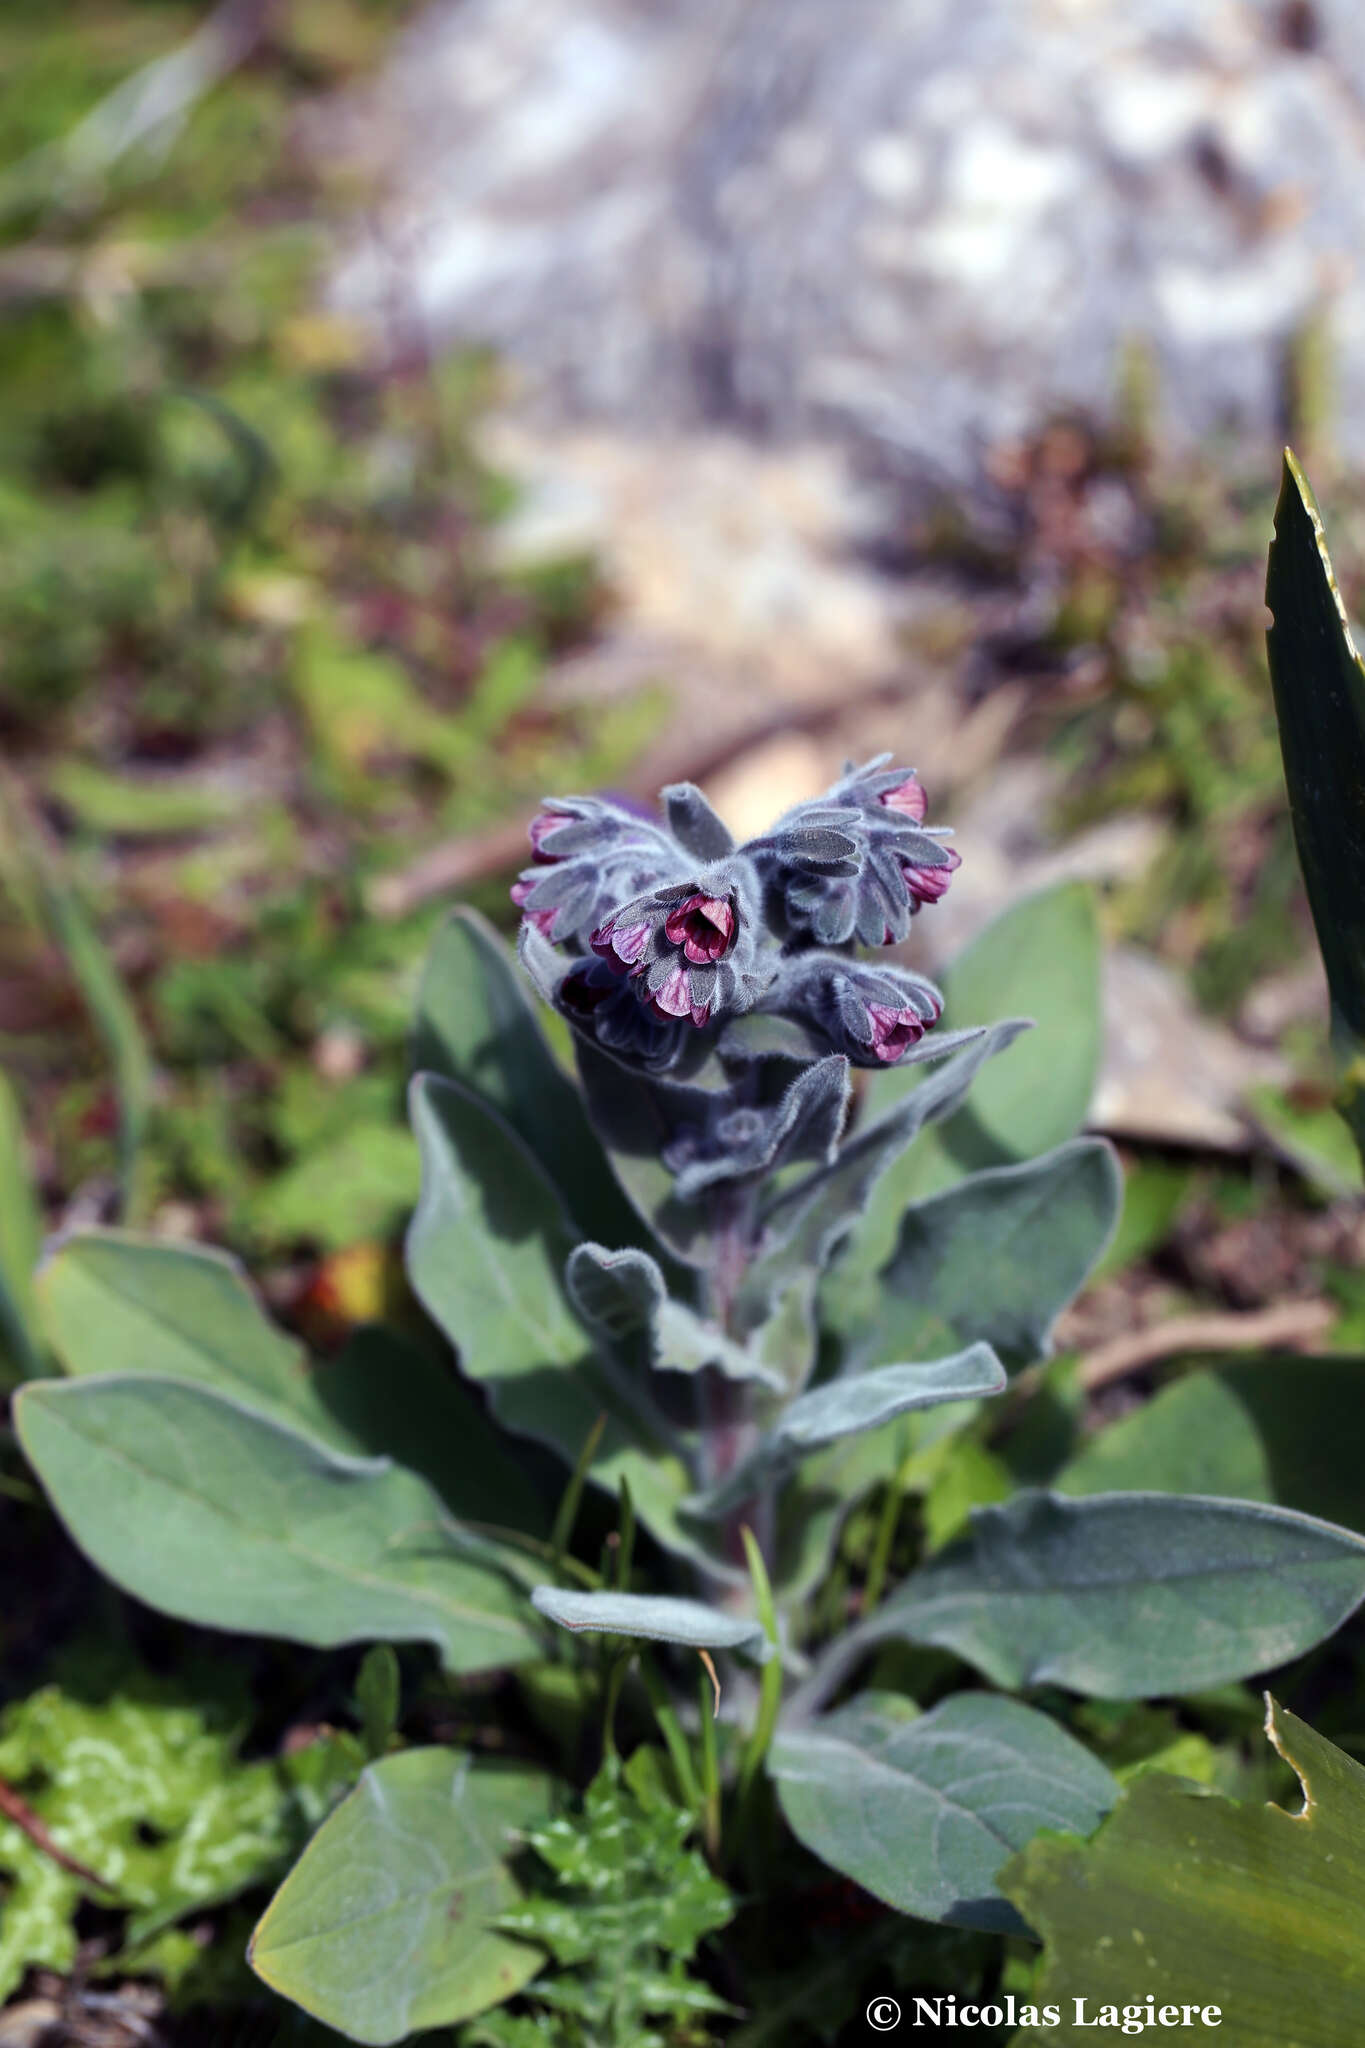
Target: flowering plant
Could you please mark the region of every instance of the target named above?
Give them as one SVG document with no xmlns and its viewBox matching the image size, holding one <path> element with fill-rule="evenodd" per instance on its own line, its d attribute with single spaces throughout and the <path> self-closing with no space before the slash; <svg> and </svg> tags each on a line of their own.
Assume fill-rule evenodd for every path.
<svg viewBox="0 0 1365 2048">
<path fill-rule="evenodd" d="M 406 1250 L 411 1287 L 460 1366 L 398 1329 L 369 1329 L 313 1368 L 266 1319 L 232 1263 L 208 1251 L 100 1231 L 73 1236 L 49 1254 L 40 1283 L 49 1336 L 70 1377 L 30 1384 L 16 1404 L 23 1447 L 76 1541 L 118 1584 L 175 1616 L 315 1645 L 426 1644 L 466 1708 L 478 1685 L 514 1730 L 547 1726 L 581 1779 L 607 1758 L 588 1816 L 629 1800 L 614 1759 L 627 1730 L 643 1867 L 677 1869 L 697 1904 L 629 2010 L 721 2016 L 732 2007 L 683 1967 L 727 1907 L 678 1849 L 695 1828 L 714 1863 L 775 1894 L 793 1844 L 911 1919 L 997 1933 L 1027 1932 L 1029 1888 L 1008 1859 L 1043 1828 L 1088 1835 L 1121 1794 L 1076 1703 L 1205 1691 L 1300 1654 L 1365 1599 L 1365 1539 L 1273 1502 L 1156 1491 L 1099 1492 L 1048 1430 L 1010 1429 L 1040 1388 L 1065 1421 L 1066 1384 L 1048 1363 L 1054 1323 L 1106 1247 L 1121 1200 L 1110 1146 L 1075 1132 L 1091 1083 L 1076 1013 L 1094 1009 L 1094 923 L 1074 891 L 1035 900 L 986 933 L 940 988 L 886 953 L 948 889 L 958 860 L 914 775 L 874 760 L 740 847 L 695 788 L 669 788 L 658 819 L 597 798 L 551 799 L 531 825 L 532 860 L 515 885 L 522 965 L 572 1047 L 576 1083 L 543 1037 L 516 965 L 480 918 L 459 912 L 438 936 L 419 1001 L 411 1104 L 423 1183 Z M 599 1946 L 558 1902 L 522 1903 L 524 1842 L 550 1847 L 589 1898 L 594 1886 L 542 1753 L 502 1770 L 435 1741 L 395 1750 L 391 1708 L 358 1784 L 324 1822 L 257 1927 L 251 1958 L 264 1981 L 351 2039 L 382 2043 L 486 2013 L 522 1993 L 560 2015 L 608 2009 L 584 1978 L 541 1980 L 545 1960 L 588 1969 Z M 1049 1025 L 1032 1040 L 999 1000 L 1008 959 L 1025 962 Z M 539 2014 L 480 2021 L 478 2041 L 546 2040 Z M 876 1686 L 847 1689 L 891 1649 Z"/>
</svg>

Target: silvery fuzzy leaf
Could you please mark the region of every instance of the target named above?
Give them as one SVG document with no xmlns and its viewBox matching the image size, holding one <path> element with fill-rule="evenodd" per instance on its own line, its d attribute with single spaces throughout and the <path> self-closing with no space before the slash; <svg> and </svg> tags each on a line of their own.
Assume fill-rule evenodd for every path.
<svg viewBox="0 0 1365 2048">
<path fill-rule="evenodd" d="M 783 1192 L 768 1206 L 762 1250 L 747 1275 L 740 1301 L 741 1323 L 749 1328 L 766 1316 L 776 1292 L 802 1270 L 818 1273 L 853 1227 L 880 1175 L 924 1126 L 952 1114 L 965 1098 L 974 1077 L 986 1060 L 1004 1049 L 1027 1025 L 1026 1020 L 1010 1020 L 975 1032 L 939 1039 L 933 1051 L 956 1055 L 930 1075 L 888 1115 L 843 1144 L 834 1160 Z"/>
<path fill-rule="evenodd" d="M 895 1253 L 878 1277 L 875 1311 L 855 1343 L 861 1362 L 905 1355 L 904 1351 L 980 1339 L 992 1343 L 1013 1370 L 1048 1355 L 1055 1318 L 1081 1287 L 1112 1234 L 1122 1202 L 1122 1177 L 1111 1147 L 1101 1139 L 1075 1139 L 1035 1161 L 977 1172 L 905 1212 Z"/>
<path fill-rule="evenodd" d="M 980 1342 L 950 1356 L 928 1362 L 891 1364 L 831 1381 L 791 1401 L 776 1425 L 762 1436 L 748 1456 L 715 1487 L 685 1502 L 683 1514 L 697 1520 L 715 1520 L 725 1515 L 806 1456 L 844 1438 L 876 1430 L 903 1413 L 953 1401 L 985 1397 L 1004 1390 L 1007 1374 L 989 1345 Z"/>
<path fill-rule="evenodd" d="M 661 791 L 671 831 L 680 844 L 697 859 L 707 862 L 721 859 L 734 850 L 734 838 L 700 790 L 689 782 L 668 785 Z"/>
<path fill-rule="evenodd" d="M 659 1370 L 691 1375 L 710 1368 L 735 1381 L 758 1381 L 780 1392 L 786 1383 L 757 1346 L 741 1347 L 687 1304 L 669 1296 L 662 1271 L 650 1256 L 632 1248 L 614 1252 L 588 1242 L 575 1248 L 566 1265 L 566 1292 L 585 1324 L 637 1371 Z"/>
<path fill-rule="evenodd" d="M 715 1183 L 775 1172 L 787 1164 L 805 1160 L 829 1161 L 845 1122 L 851 1093 L 848 1061 L 836 1054 L 817 1061 L 800 1072 L 777 1104 L 764 1108 L 741 1108 L 717 1117 L 712 1127 L 709 1153 L 683 1168 L 677 1179 L 677 1195 L 683 1201 L 692 1201 Z"/>
<path fill-rule="evenodd" d="M 742 1651 L 764 1663 L 774 1652 L 759 1621 L 720 1612 L 688 1599 L 609 1592 L 582 1592 L 545 1585 L 532 1591 L 531 1602 L 536 1611 L 574 1633 L 589 1631 L 660 1641 L 695 1649 Z"/>
</svg>

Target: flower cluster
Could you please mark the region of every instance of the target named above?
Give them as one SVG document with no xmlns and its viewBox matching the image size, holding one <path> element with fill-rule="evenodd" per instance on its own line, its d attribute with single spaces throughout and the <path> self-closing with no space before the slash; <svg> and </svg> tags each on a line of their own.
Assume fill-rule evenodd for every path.
<svg viewBox="0 0 1365 2048">
<path fill-rule="evenodd" d="M 885 755 L 846 774 L 824 797 L 790 810 L 769 833 L 738 848 L 698 790 L 687 784 L 666 790 L 667 825 L 614 802 L 586 798 L 550 799 L 530 825 L 532 860 L 511 891 L 523 915 L 523 956 L 543 992 L 579 1031 L 626 1064 L 661 1073 L 705 1057 L 719 1028 L 751 1010 L 796 1019 L 816 1043 L 861 1065 L 892 1064 L 908 1056 L 939 1017 L 942 1002 L 932 985 L 898 967 L 875 968 L 854 958 L 855 946 L 883 947 L 905 939 L 914 913 L 944 895 L 959 860 L 939 829 L 925 826 L 926 793 L 913 773 L 887 768 Z"/>
</svg>

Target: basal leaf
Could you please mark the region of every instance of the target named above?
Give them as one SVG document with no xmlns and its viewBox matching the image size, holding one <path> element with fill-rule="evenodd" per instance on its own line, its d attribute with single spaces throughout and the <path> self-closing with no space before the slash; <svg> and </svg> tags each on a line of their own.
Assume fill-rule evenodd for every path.
<svg viewBox="0 0 1365 2048">
<path fill-rule="evenodd" d="M 179 1381 L 127 1375 L 65 1383 L 33 1382 L 15 1403 L 19 1440 L 73 1538 L 99 1568 L 127 1591 L 162 1611 L 208 1625 L 328 1647 L 367 1640 L 430 1641 L 453 1672 L 488 1668 L 521 1661 L 537 1650 L 518 1586 L 500 1570 L 495 1551 L 462 1532 L 424 1481 L 387 1461 L 348 1458 L 233 1401 Z"/>
<path fill-rule="evenodd" d="M 1089 1842 L 1042 1835 L 1003 1868 L 998 1883 L 1047 1944 L 1032 2004 L 1059 2008 L 1059 2024 L 1028 2029 L 1019 2048 L 1082 2048 L 1104 2007 L 1193 2007 L 1193 2023 L 1171 2037 L 1212 2031 L 1239 2048 L 1357 2048 L 1365 1989 L 1365 1772 L 1352 1758 L 1269 1699 L 1266 1733 L 1302 1781 L 1304 1807 L 1295 1814 L 1273 1804 L 1239 1804 L 1162 1771 L 1141 1774 L 1123 1793 L 1109 1818 Z"/>
<path fill-rule="evenodd" d="M 1037 1160 L 974 1174 L 904 1214 L 896 1250 L 879 1277 L 876 1319 L 854 1342 L 854 1355 L 864 1361 L 917 1355 L 977 1340 L 991 1344 L 1009 1368 L 1017 1368 L 1046 1355 L 1055 1317 L 1077 1291 L 1099 1257 L 1114 1226 L 1122 1200 L 1122 1179 L 1112 1149 L 1101 1140 L 1074 1140 Z"/>
<path fill-rule="evenodd" d="M 455 912 L 433 941 L 419 992 L 413 1040 L 413 1068 L 460 1082 L 481 1096 L 502 1116 L 544 1168 L 565 1207 L 587 1233 L 612 1243 L 632 1241 L 639 1225 L 615 1181 L 577 1089 L 556 1062 L 545 1039 L 517 964 L 491 926 L 478 913 L 463 907 Z"/>
<path fill-rule="evenodd" d="M 536 1588 L 530 1597 L 536 1610 L 573 1633 L 592 1631 L 660 1641 L 692 1648 L 743 1650 L 764 1662 L 771 1650 L 759 1620 L 723 1613 L 690 1599 L 609 1592 L 582 1592 L 545 1585 Z"/>
<path fill-rule="evenodd" d="M 66 1371 L 77 1376 L 135 1373 L 189 1382 L 243 1401 L 286 1421 L 328 1432 L 327 1418 L 314 1401 L 304 1349 L 272 1326 L 234 1257 L 206 1246 L 180 1244 L 117 1231 L 89 1230 L 63 1238 L 41 1266 L 36 1289 L 44 1329 Z"/>
<path fill-rule="evenodd" d="M 1341 1105 L 1365 1157 L 1365 667 L 1355 646 L 1328 553 L 1321 519 L 1308 482 L 1292 454 L 1287 449 L 1266 583 L 1266 601 L 1274 616 L 1267 644 L 1294 836 L 1330 990 L 1334 1042 L 1343 1073 Z"/>
<path fill-rule="evenodd" d="M 892 1636 L 954 1650 L 1005 1688 L 1054 1682 L 1092 1696 L 1121 1699 L 1204 1689 L 1285 1663 L 1335 1631 L 1365 1597 L 1365 1539 L 1314 1518 L 1260 1503 L 1153 1494 L 1109 1494 L 1074 1500 L 1028 1490 L 1002 1506 L 976 1511 L 970 1535 L 911 1576 L 858 1632 L 866 1642 Z"/>
<path fill-rule="evenodd" d="M 1022 1922 L 993 1882 L 1003 1857 L 1044 1828 L 1089 1834 L 1116 1799 L 1119 1788 L 1107 1769 L 1050 1718 L 1014 1701 L 979 1693 L 959 1694 L 924 1715 L 902 1696 L 869 1692 L 813 1723 L 779 1730 L 768 1759 L 784 1813 L 796 1836 L 822 1860 L 901 1912 L 954 1925 L 1018 1933 Z"/>
<path fill-rule="evenodd" d="M 497 1932 L 490 1923 L 515 1905 L 520 1895 L 506 1861 L 546 1806 L 546 1782 L 534 1773 L 474 1767 L 466 1756 L 444 1748 L 417 1748 L 369 1766 L 355 1789 L 321 1827 L 265 1912 L 248 1952 L 253 1969 L 272 1989 L 354 2041 L 387 2045 L 415 2032 L 454 2024 L 510 1998 L 535 1975 L 544 1960 L 539 1950 Z"/>
</svg>

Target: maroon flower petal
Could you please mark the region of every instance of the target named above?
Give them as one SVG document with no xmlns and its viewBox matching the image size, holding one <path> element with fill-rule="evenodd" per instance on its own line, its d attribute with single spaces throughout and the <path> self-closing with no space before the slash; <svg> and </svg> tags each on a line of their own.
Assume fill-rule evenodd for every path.
<svg viewBox="0 0 1365 2048">
<path fill-rule="evenodd" d="M 533 851 L 533 857 L 537 862 L 547 864 L 556 860 L 557 856 L 551 851 L 544 850 L 543 843 L 547 837 L 572 821 L 567 817 L 551 812 L 540 812 L 532 819 L 528 828 L 528 835 Z"/>
<path fill-rule="evenodd" d="M 669 943 L 681 947 L 686 959 L 694 965 L 709 964 L 723 957 L 733 943 L 736 929 L 735 913 L 728 899 L 707 897 L 699 893 L 686 898 L 671 911 L 665 919 L 664 930 Z"/>
<path fill-rule="evenodd" d="M 512 885 L 510 892 L 511 899 L 515 906 L 521 909 L 526 920 L 548 939 L 553 938 L 553 931 L 558 912 L 554 909 L 529 910 L 525 908 L 527 899 L 536 885 L 533 881 L 519 880 Z"/>
<path fill-rule="evenodd" d="M 610 919 L 590 935 L 590 947 L 618 974 L 638 972 L 652 933 L 648 922 L 617 927 Z"/>
<path fill-rule="evenodd" d="M 894 1063 L 925 1034 L 926 1024 L 912 1008 L 894 1010 L 884 1005 L 868 1004 L 868 1014 L 872 1029 L 872 1048 L 878 1060 L 885 1063 Z"/>
<path fill-rule="evenodd" d="M 954 849 L 946 848 L 946 863 L 932 867 L 924 866 L 903 865 L 902 872 L 913 903 L 917 907 L 939 901 L 947 892 L 953 872 L 961 865 L 961 857 Z"/>
<path fill-rule="evenodd" d="M 902 784 L 882 794 L 880 801 L 883 805 L 896 811 L 917 824 L 922 822 L 927 812 L 927 792 L 913 773 Z"/>
</svg>

